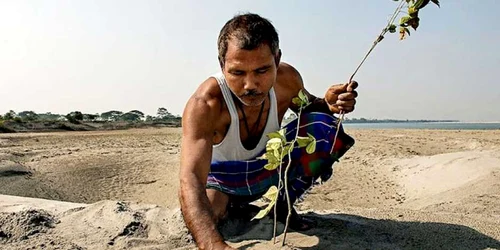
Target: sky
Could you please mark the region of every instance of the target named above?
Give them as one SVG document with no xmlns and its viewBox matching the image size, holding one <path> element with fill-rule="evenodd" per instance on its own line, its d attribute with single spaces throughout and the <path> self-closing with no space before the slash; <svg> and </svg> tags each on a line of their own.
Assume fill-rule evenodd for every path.
<svg viewBox="0 0 500 250">
<path fill-rule="evenodd" d="M 283 55 L 282 60 L 292 65 L 301 73 L 306 89 L 321 98 L 331 84 L 346 82 L 388 20 L 398 3 L 391 0 L 368 0 L 352 1 L 344 0 L 276 1 L 262 0 L 234 1 L 214 0 L 210 1 L 194 0 L 165 1 L 141 0 L 79 0 L 55 1 L 0 0 L 0 112 L 33 110 L 38 113 L 50 112 L 64 114 L 74 111 L 94 114 L 113 110 L 128 111 L 136 109 L 154 115 L 159 107 L 166 107 L 171 113 L 181 115 L 188 99 L 202 81 L 220 70 L 217 60 L 217 36 L 224 23 L 238 13 L 253 12 L 269 19 L 278 31 Z M 500 0 L 441 0 L 441 9 L 431 4 L 422 10 L 420 27 L 407 40 L 399 41 L 397 34 L 388 34 L 371 55 L 355 77 L 359 84 L 356 110 L 347 118 L 394 119 L 451 119 L 465 121 L 500 121 L 500 85 L 497 78 L 500 67 L 500 29 L 496 28 Z"/>
</svg>

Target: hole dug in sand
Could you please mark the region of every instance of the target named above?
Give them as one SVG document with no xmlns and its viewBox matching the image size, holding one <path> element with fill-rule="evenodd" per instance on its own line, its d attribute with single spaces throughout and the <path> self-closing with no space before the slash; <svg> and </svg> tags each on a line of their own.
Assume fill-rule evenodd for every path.
<svg viewBox="0 0 500 250">
<path fill-rule="evenodd" d="M 28 168 L 18 163 L 10 161 L 2 160 L 0 160 L 0 177 L 19 176 L 28 175 L 28 176 L 32 174 L 31 170 Z"/>
<path fill-rule="evenodd" d="M 4 242 L 6 243 L 20 241 L 28 239 L 29 237 L 39 233 L 44 233 L 55 226 L 59 221 L 52 215 L 43 210 L 31 209 L 15 213 L 0 213 L 0 242 Z"/>
</svg>

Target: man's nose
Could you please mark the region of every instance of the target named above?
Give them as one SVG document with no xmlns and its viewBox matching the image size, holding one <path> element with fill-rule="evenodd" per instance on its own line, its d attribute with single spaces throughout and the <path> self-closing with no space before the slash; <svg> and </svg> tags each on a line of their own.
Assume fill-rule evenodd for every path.
<svg viewBox="0 0 500 250">
<path fill-rule="evenodd" d="M 253 76 L 253 74 L 248 74 L 245 79 L 244 84 L 244 89 L 248 91 L 249 90 L 255 90 L 257 89 L 259 85 L 259 81 L 257 77 Z"/>
</svg>

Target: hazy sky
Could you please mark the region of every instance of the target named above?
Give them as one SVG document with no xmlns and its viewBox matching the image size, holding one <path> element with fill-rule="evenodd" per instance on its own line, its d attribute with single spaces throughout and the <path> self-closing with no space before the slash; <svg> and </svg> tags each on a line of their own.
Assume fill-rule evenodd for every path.
<svg viewBox="0 0 500 250">
<path fill-rule="evenodd" d="M 189 0 L 175 1 L 111 1 L 101 0 L 59 1 L 44 1 L 0 0 L 0 112 L 32 110 L 36 112 L 66 113 L 77 110 L 87 113 L 100 113 L 114 109 L 124 111 L 138 109 L 148 114 L 155 114 L 158 107 L 165 107 L 174 114 L 181 114 L 188 98 L 201 82 L 218 70 L 216 39 L 223 24 L 238 12 L 255 12 L 271 20 L 279 32 L 284 61 L 294 65 L 301 73 L 307 89 L 320 97 L 329 85 L 346 81 L 387 21 L 397 4 L 391 0 L 271 1 L 267 0 L 231 1 L 224 0 L 200 1 Z M 500 0 L 442 0 L 441 8 L 429 6 L 422 10 L 420 28 L 404 41 L 399 41 L 396 33 L 387 37 L 377 48 L 358 74 L 356 80 L 360 83 L 357 109 L 349 117 L 412 119 L 457 119 L 465 121 L 500 121 L 500 85 L 497 78 L 500 67 L 500 31 L 497 27 Z"/>
</svg>

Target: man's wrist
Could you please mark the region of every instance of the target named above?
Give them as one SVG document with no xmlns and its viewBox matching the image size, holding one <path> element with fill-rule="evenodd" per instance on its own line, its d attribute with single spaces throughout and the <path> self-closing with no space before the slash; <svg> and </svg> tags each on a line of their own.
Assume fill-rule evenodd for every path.
<svg viewBox="0 0 500 250">
<path fill-rule="evenodd" d="M 313 101 L 310 106 L 306 108 L 307 111 L 314 112 L 321 112 L 329 114 L 334 114 L 336 113 L 332 111 L 329 104 L 328 104 L 324 98 L 320 98 L 316 97 Z"/>
</svg>

